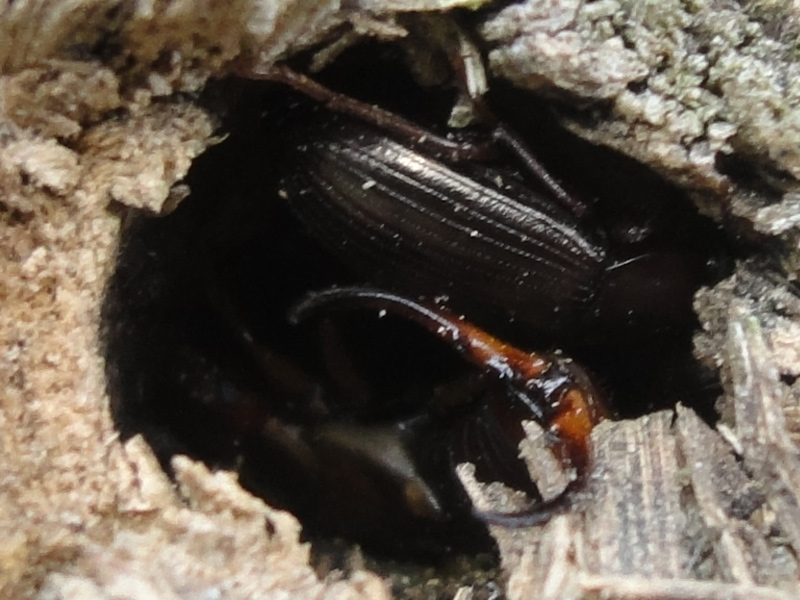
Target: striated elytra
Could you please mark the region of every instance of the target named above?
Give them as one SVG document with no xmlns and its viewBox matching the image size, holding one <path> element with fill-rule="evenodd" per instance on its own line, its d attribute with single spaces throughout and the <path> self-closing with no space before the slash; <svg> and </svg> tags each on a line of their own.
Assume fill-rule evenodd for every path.
<svg viewBox="0 0 800 600">
<path fill-rule="evenodd" d="M 606 274 L 607 254 L 602 239 L 580 222 L 579 218 L 554 200 L 532 190 L 511 173 L 473 163 L 452 166 L 357 122 L 342 123 L 337 117 L 315 131 L 314 137 L 298 144 L 296 166 L 284 183 L 291 207 L 315 237 L 348 264 L 385 286 L 425 294 L 446 294 L 469 299 L 471 303 L 500 309 L 515 318 L 541 329 L 557 330 L 582 320 Z"/>
</svg>

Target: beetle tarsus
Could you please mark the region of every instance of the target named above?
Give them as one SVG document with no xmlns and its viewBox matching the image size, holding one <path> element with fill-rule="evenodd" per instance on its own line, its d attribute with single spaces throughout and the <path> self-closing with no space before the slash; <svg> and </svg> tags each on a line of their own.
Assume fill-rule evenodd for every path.
<svg viewBox="0 0 800 600">
<path fill-rule="evenodd" d="M 484 511 L 476 509 L 473 510 L 473 515 L 486 524 L 492 526 L 498 526 L 510 529 L 519 529 L 544 524 L 556 516 L 570 512 L 573 508 L 573 499 L 576 493 L 584 487 L 584 477 L 580 477 L 566 486 L 563 491 L 553 498 L 513 512 Z"/>
</svg>

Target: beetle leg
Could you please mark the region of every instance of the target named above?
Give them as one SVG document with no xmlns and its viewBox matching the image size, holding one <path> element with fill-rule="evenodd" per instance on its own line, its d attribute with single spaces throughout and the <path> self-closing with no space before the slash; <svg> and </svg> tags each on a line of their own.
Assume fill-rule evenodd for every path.
<svg viewBox="0 0 800 600">
<path fill-rule="evenodd" d="M 532 151 L 519 135 L 505 124 L 499 121 L 495 121 L 492 136 L 494 140 L 503 145 L 517 156 L 528 170 L 551 192 L 558 201 L 579 218 L 585 215 L 589 207 L 584 203 L 567 192 L 536 157 Z"/>
<path fill-rule="evenodd" d="M 502 145 L 519 159 L 528 171 L 552 193 L 554 197 L 577 217 L 582 217 L 587 211 L 588 206 L 568 193 L 537 158 L 531 149 L 514 130 L 498 119 L 485 101 L 485 94 L 488 89 L 485 72 L 476 47 L 460 29 L 457 34 L 459 52 L 447 52 L 453 70 L 456 75 L 455 79 L 463 97 L 471 103 L 472 113 L 480 122 L 492 128 L 491 134 L 494 141 Z"/>
<path fill-rule="evenodd" d="M 385 313 L 390 310 L 421 325 L 442 339 L 453 345 L 465 358 L 474 364 L 489 369 L 500 379 L 511 380 L 523 373 L 526 378 L 539 378 L 547 369 L 550 363 L 544 356 L 536 353 L 529 354 L 495 338 L 443 308 L 410 299 L 391 292 L 365 287 L 336 287 L 323 291 L 309 294 L 292 307 L 289 316 L 291 323 L 298 323 L 310 317 L 333 310 L 373 307 Z"/>
<path fill-rule="evenodd" d="M 471 141 L 455 140 L 440 136 L 398 115 L 374 105 L 368 104 L 332 90 L 285 65 L 273 65 L 264 70 L 254 70 L 242 69 L 241 73 L 243 77 L 258 78 L 283 84 L 325 105 L 329 110 L 351 116 L 407 140 L 410 144 L 447 156 L 449 160 L 457 162 L 488 160 L 497 154 L 492 141 L 481 143 Z"/>
<path fill-rule="evenodd" d="M 323 319 L 320 329 L 321 343 L 321 354 L 324 367 L 334 387 L 344 393 L 349 400 L 348 405 L 357 406 L 363 406 L 369 404 L 373 395 L 371 387 L 361 371 L 354 362 L 352 353 L 350 352 L 339 328 L 331 320 Z"/>
<path fill-rule="evenodd" d="M 204 282 L 207 299 L 215 309 L 238 344 L 265 376 L 289 396 L 312 398 L 318 393 L 319 385 L 309 373 L 294 361 L 260 342 L 254 338 L 249 326 L 237 309 L 233 299 L 217 282 L 222 279 L 217 273 L 216 277 L 208 276 Z"/>
<path fill-rule="evenodd" d="M 390 292 L 362 287 L 343 287 L 310 294 L 293 307 L 289 319 L 295 323 L 315 315 L 333 310 L 372 307 L 384 313 L 390 311 L 422 326 L 453 346 L 466 360 L 482 368 L 503 385 L 506 393 L 526 407 L 533 419 L 540 423 L 554 438 L 553 451 L 567 465 L 575 470 L 577 477 L 557 498 L 518 514 L 502 515 L 482 512 L 481 517 L 490 522 L 508 525 L 527 525 L 536 514 L 537 521 L 545 519 L 548 512 L 563 507 L 565 499 L 584 479 L 589 466 L 589 436 L 594 426 L 607 415 L 589 375 L 579 365 L 562 356 L 523 351 L 494 337 L 442 307 L 410 299 Z"/>
</svg>

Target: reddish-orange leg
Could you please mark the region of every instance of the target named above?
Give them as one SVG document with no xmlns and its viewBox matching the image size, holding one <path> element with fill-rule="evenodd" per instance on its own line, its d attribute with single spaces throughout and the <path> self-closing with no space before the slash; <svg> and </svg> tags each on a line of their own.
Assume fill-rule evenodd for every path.
<svg viewBox="0 0 800 600">
<path fill-rule="evenodd" d="M 556 498 L 516 513 L 478 513 L 479 517 L 490 523 L 518 527 L 540 522 L 567 506 L 569 497 L 583 482 L 589 468 L 590 449 L 589 440 L 592 428 L 606 416 L 599 394 L 585 370 L 571 359 L 557 355 L 523 351 L 494 337 L 442 307 L 380 290 L 362 287 L 344 287 L 310 294 L 293 308 L 290 317 L 295 322 L 323 312 L 366 307 L 390 312 L 419 324 L 452 346 L 469 362 L 485 370 L 487 375 L 503 385 L 510 398 L 526 406 L 534 419 L 552 435 L 554 453 L 577 475 L 575 480 Z"/>
</svg>

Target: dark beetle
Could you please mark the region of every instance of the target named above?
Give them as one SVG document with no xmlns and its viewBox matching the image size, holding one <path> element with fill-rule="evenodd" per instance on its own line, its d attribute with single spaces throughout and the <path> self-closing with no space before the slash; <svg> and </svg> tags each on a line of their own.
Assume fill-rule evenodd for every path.
<svg viewBox="0 0 800 600">
<path fill-rule="evenodd" d="M 647 225 L 637 229 L 634 242 L 610 238 L 586 212 L 588 207 L 571 197 L 541 170 L 522 142 L 501 125 L 494 127 L 493 136 L 513 149 L 546 185 L 540 192 L 512 171 L 464 160 L 486 151 L 484 146 L 436 137 L 395 116 L 336 94 L 281 66 L 273 70 L 271 78 L 286 82 L 337 110 L 357 115 L 357 121 L 327 112 L 294 138 L 296 157 L 284 183 L 289 205 L 315 237 L 351 267 L 373 282 L 406 293 L 451 297 L 456 306 L 474 315 L 490 310 L 541 332 L 557 332 L 561 339 L 624 340 L 668 332 L 691 321 L 691 295 L 708 278 L 707 257 L 666 245 L 647 245 Z"/>
<path fill-rule="evenodd" d="M 541 328 L 558 329 L 577 320 L 594 297 L 606 264 L 606 252 L 600 239 L 580 228 L 576 217 L 550 199 L 534 193 L 507 174 L 477 168 L 464 174 L 361 125 L 350 123 L 324 128 L 299 150 L 296 173 L 286 181 L 290 206 L 318 239 L 349 264 L 380 283 L 397 289 L 464 298 L 508 311 L 510 315 Z"/>
</svg>

